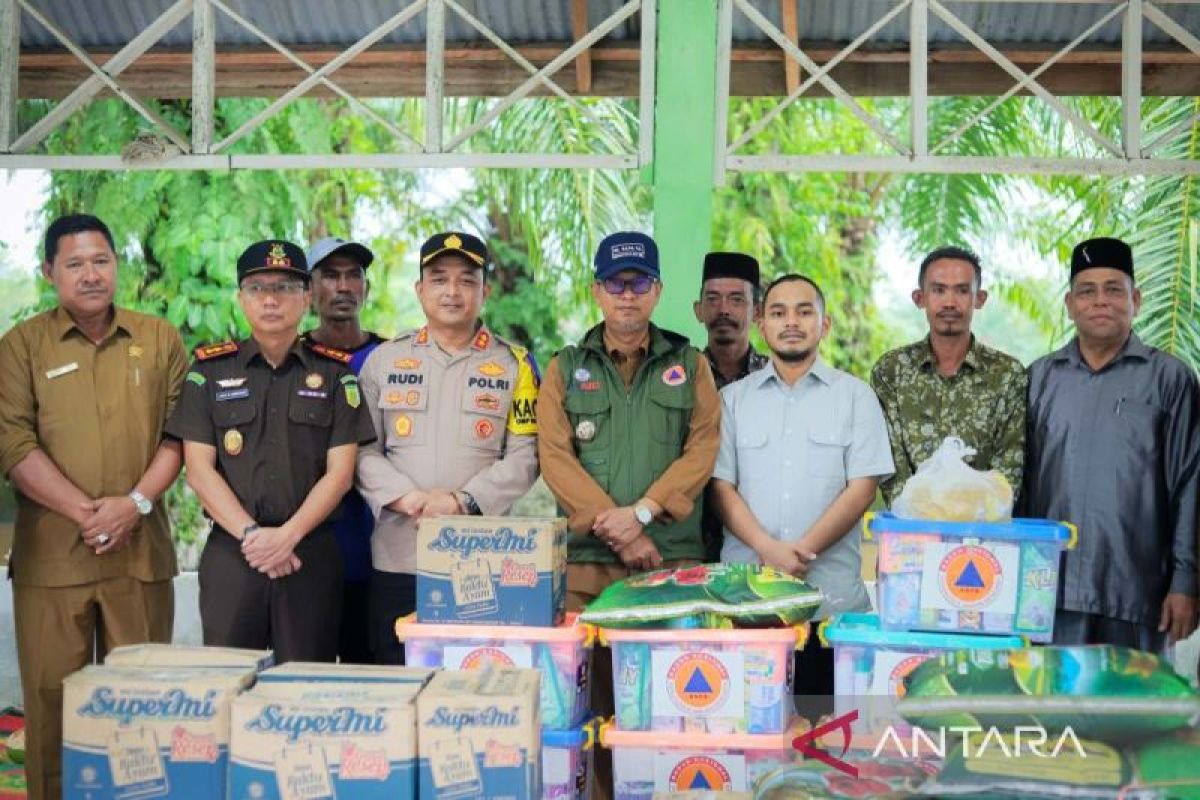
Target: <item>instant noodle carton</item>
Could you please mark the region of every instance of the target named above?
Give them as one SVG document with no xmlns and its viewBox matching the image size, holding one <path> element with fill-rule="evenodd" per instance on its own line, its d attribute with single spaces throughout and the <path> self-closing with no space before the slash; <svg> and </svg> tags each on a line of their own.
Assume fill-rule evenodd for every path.
<svg viewBox="0 0 1200 800">
<path fill-rule="evenodd" d="M 115 648 L 106 655 L 105 666 L 139 666 L 222 667 L 248 667 L 260 671 L 274 664 L 273 651 L 223 647 L 191 646 L 156 643 L 144 643 Z"/>
<path fill-rule="evenodd" d="M 327 682 L 340 683 L 392 684 L 415 684 L 415 689 L 423 686 L 435 671 L 429 668 L 410 666 L 339 664 L 319 662 L 289 662 L 266 670 L 258 676 L 259 685 L 288 682 L 317 683 Z"/>
<path fill-rule="evenodd" d="M 498 624 L 553 627 L 562 620 L 565 606 L 566 522 L 562 519 L 467 516 L 442 516 L 421 521 L 417 539 L 417 618 L 422 623 Z"/>
<path fill-rule="evenodd" d="M 415 797 L 416 737 L 414 699 L 420 684 L 381 683 L 377 684 L 276 682 L 259 685 L 235 700 L 232 711 L 229 797 L 233 800 L 316 800 L 321 799 L 358 800 Z"/>
<path fill-rule="evenodd" d="M 137 800 L 161 797 L 202 800 L 225 797 L 230 733 L 230 709 L 235 696 L 253 681 L 254 670 L 243 668 L 116 667 L 89 666 L 65 678 L 63 685 L 63 800 Z"/>
<path fill-rule="evenodd" d="M 508 800 L 534 800 L 542 796 L 540 716 L 538 710 L 540 674 L 533 669 L 487 669 L 480 671 L 439 671 L 417 699 L 419 734 L 418 796 L 424 800 L 447 800 L 461 798 L 504 798 Z"/>
</svg>

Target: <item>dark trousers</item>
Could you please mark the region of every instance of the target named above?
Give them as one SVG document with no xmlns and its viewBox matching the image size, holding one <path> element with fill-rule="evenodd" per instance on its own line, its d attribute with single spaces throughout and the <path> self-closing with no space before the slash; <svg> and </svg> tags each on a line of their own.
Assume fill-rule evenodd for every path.
<svg viewBox="0 0 1200 800">
<path fill-rule="evenodd" d="M 319 528 L 308 535 L 296 546 L 295 553 L 302 563 L 301 569 L 291 575 L 273 580 L 249 566 L 241 552 L 241 542 L 215 526 L 202 553 L 198 571 L 201 619 L 204 645 L 274 650 L 276 663 L 291 661 L 332 661 L 336 659 L 342 601 L 343 567 L 340 547 L 328 528 Z"/>
<path fill-rule="evenodd" d="M 397 639 L 395 631 L 396 619 L 414 613 L 416 606 L 416 576 L 411 574 L 385 572 L 373 569 L 368 594 L 369 641 L 376 664 L 405 664 L 403 645 Z"/>
<path fill-rule="evenodd" d="M 370 624 L 368 615 L 369 579 L 360 581 L 344 581 L 342 611 L 339 631 L 338 660 L 343 663 L 364 664 L 374 663 L 369 641 Z"/>
<path fill-rule="evenodd" d="M 1105 644 L 1135 649 L 1163 656 L 1167 643 L 1167 635 L 1158 631 L 1156 627 L 1109 618 L 1101 615 L 1068 610 L 1059 608 L 1056 615 L 1052 642 L 1057 645 L 1080 645 Z"/>
<path fill-rule="evenodd" d="M 794 667 L 794 691 L 797 713 L 801 716 L 814 722 L 823 716 L 832 714 L 834 707 L 834 664 L 833 649 L 822 647 L 816 632 L 817 623 L 813 623 L 810 636 L 804 648 L 795 654 Z"/>
</svg>

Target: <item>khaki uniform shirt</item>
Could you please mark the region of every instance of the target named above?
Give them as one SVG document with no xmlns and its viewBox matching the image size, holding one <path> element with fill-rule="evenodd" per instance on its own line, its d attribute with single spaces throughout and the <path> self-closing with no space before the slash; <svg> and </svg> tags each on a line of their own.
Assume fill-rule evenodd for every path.
<svg viewBox="0 0 1200 800">
<path fill-rule="evenodd" d="M 40 314 L 12 328 L 0 342 L 0 473 L 6 475 L 33 450 L 41 448 L 69 480 L 91 497 L 127 495 L 141 479 L 161 444 L 166 419 L 176 403 L 187 367 L 187 354 L 178 332 L 162 319 L 118 308 L 101 344 L 95 344 L 79 330 L 67 312 L 59 308 Z M 166 514 L 160 502 L 137 524 L 131 546 L 99 556 L 82 541 L 77 524 L 18 493 L 18 510 L 10 575 L 16 583 L 40 586 L 73 586 L 124 575 L 148 582 L 169 579 L 177 570 Z"/>
<path fill-rule="evenodd" d="M 532 487 L 538 474 L 535 409 L 540 379 L 532 356 L 523 348 L 506 343 L 481 327 L 470 347 L 451 355 L 438 346 L 426 328 L 402 335 L 377 347 L 359 373 L 365 403 L 378 436 L 376 443 L 359 451 L 356 484 L 378 520 L 372 539 L 373 568 L 384 572 L 415 573 L 417 519 L 389 510 L 386 506 L 413 490 L 437 488 L 470 493 L 485 515 L 501 515 Z"/>
<path fill-rule="evenodd" d="M 197 360 L 187 374 L 181 401 L 166 426 L 167 433 L 183 440 L 215 446 L 217 453 L 217 470 L 246 510 L 260 526 L 281 526 L 297 511 L 326 470 L 327 451 L 335 447 L 372 441 L 375 436 L 363 409 L 356 378 L 347 365 L 349 354 L 297 339 L 282 364 L 272 368 L 254 338 L 245 341 L 197 348 Z"/>
</svg>

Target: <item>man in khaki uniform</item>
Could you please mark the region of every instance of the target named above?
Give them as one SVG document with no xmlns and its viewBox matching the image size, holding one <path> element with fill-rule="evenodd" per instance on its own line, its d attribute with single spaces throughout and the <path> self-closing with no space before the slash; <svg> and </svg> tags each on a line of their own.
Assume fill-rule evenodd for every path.
<svg viewBox="0 0 1200 800">
<path fill-rule="evenodd" d="M 524 348 L 502 341 L 481 324 L 478 314 L 491 289 L 486 282 L 488 252 L 482 241 L 466 233 L 438 234 L 424 243 L 420 251 L 420 278 L 415 287 L 428 325 L 378 346 L 363 366 L 360 377 L 365 404 L 377 431 L 377 441 L 359 451 L 356 484 L 377 518 L 372 541 L 373 569 L 369 599 L 372 648 L 379 663 L 403 663 L 403 651 L 394 634 L 394 620 L 415 610 L 415 537 L 420 518 L 448 514 L 503 514 L 533 485 L 537 475 L 537 460 L 535 407 L 540 379 L 534 359 Z"/>
<path fill-rule="evenodd" d="M 61 797 L 62 679 L 115 646 L 171 639 L 175 561 L 166 515 L 157 500 L 175 479 L 181 465 L 180 445 L 163 439 L 163 426 L 179 395 L 188 359 L 178 332 L 165 321 L 113 306 L 118 266 L 111 233 L 101 220 L 85 214 L 55 219 L 45 235 L 43 276 L 54 285 L 60 305 L 12 328 L 0 342 L 0 470 L 17 488 L 18 508 L 10 576 L 13 583 L 15 627 L 26 714 L 28 791 L 35 800 Z"/>
</svg>

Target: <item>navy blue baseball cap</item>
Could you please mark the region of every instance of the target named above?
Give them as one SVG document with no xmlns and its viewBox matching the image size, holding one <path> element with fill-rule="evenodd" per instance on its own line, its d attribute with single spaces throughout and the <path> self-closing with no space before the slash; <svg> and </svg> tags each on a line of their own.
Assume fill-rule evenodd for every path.
<svg viewBox="0 0 1200 800">
<path fill-rule="evenodd" d="M 624 270 L 636 270 L 656 279 L 660 278 L 658 249 L 653 239 L 644 233 L 632 231 L 623 231 L 606 236 L 599 244 L 594 261 L 595 279 L 601 281 Z"/>
</svg>

